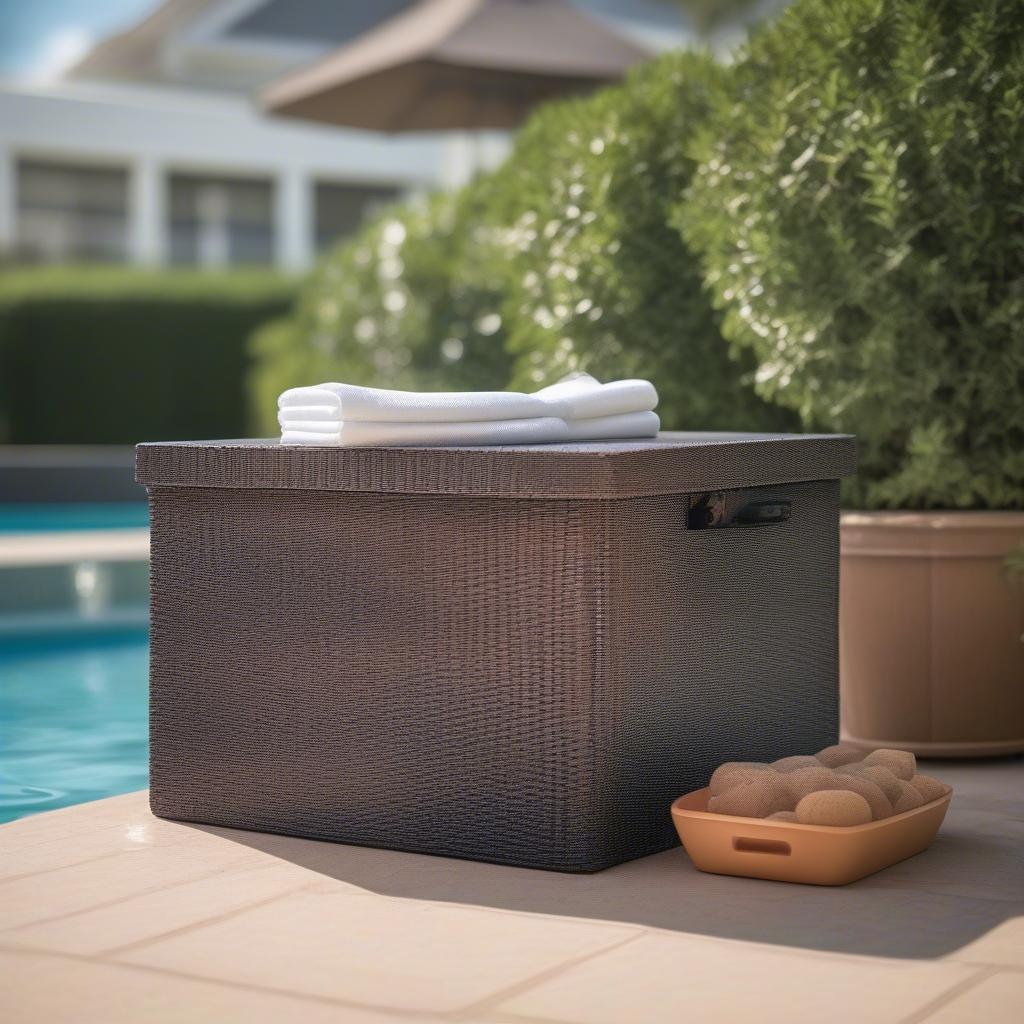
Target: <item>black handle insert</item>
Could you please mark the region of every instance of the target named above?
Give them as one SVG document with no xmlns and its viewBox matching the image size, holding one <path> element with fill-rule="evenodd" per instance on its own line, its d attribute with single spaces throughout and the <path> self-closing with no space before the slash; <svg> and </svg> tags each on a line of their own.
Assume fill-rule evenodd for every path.
<svg viewBox="0 0 1024 1024">
<path fill-rule="evenodd" d="M 750 490 L 708 492 L 691 496 L 687 524 L 688 530 L 726 529 L 776 525 L 788 521 L 791 516 L 791 501 L 784 498 L 760 498 L 749 502 Z"/>
<path fill-rule="evenodd" d="M 791 501 L 782 499 L 772 499 L 752 502 L 743 505 L 737 512 L 734 522 L 736 526 L 762 526 L 773 525 L 785 522 L 791 517 Z"/>
</svg>

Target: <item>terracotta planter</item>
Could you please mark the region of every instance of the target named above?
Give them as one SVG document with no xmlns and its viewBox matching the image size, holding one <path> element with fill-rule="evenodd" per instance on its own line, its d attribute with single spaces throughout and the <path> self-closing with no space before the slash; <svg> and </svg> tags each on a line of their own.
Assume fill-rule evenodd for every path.
<svg viewBox="0 0 1024 1024">
<path fill-rule="evenodd" d="M 1004 569 L 1004 557 L 1024 540 L 1024 512 L 937 512 L 933 513 L 847 513 L 841 522 L 840 663 L 842 729 L 845 739 L 866 746 L 886 746 L 910 750 L 921 756 L 968 757 L 1024 752 L 1024 579 L 1010 580 Z"/>
</svg>

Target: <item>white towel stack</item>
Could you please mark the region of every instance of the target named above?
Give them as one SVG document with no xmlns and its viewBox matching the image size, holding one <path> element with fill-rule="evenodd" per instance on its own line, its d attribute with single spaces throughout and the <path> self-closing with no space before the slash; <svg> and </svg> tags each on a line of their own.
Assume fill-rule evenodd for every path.
<svg viewBox="0 0 1024 1024">
<path fill-rule="evenodd" d="M 412 445 L 493 445 L 655 437 L 661 424 L 654 410 L 658 401 L 655 388 L 646 380 L 623 380 L 603 384 L 587 374 L 577 374 L 534 393 L 490 392 L 416 393 L 368 388 L 336 382 L 287 390 L 278 398 L 282 444 L 335 446 Z"/>
</svg>

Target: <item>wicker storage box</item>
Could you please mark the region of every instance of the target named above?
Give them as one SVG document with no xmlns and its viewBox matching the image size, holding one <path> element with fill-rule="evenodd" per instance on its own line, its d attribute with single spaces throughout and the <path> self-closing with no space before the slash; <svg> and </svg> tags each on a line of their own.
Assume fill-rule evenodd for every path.
<svg viewBox="0 0 1024 1024">
<path fill-rule="evenodd" d="M 152 523 L 151 804 L 162 817 L 558 870 L 591 871 L 668 847 L 677 842 L 669 809 L 675 796 L 705 785 L 711 768 L 729 759 L 770 759 L 819 749 L 837 740 L 837 581 L 838 479 L 854 469 L 854 440 L 847 436 L 663 434 L 654 441 L 486 448 L 297 448 L 266 441 L 189 442 L 139 445 L 136 472 L 149 491 Z"/>
</svg>

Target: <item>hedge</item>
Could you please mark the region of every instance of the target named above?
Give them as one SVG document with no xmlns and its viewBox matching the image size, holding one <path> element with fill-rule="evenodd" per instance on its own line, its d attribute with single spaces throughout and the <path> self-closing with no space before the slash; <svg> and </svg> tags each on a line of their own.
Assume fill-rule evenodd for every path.
<svg viewBox="0 0 1024 1024">
<path fill-rule="evenodd" d="M 748 352 L 731 355 L 721 336 L 718 317 L 703 286 L 699 264 L 670 222 L 670 215 L 695 166 L 688 147 L 727 71 L 703 53 L 672 53 L 634 70 L 625 83 L 584 99 L 541 107 L 524 129 L 506 165 L 479 186 L 492 228 L 489 262 L 481 246 L 471 249 L 464 274 L 489 266 L 501 277 L 507 345 L 516 357 L 513 385 L 524 389 L 551 382 L 569 370 L 585 369 L 604 379 L 640 376 L 654 380 L 660 395 L 659 411 L 666 429 L 767 430 L 794 427 L 797 418 L 755 396 L 751 384 L 755 361 Z"/>
<path fill-rule="evenodd" d="M 0 279 L 0 440 L 11 444 L 60 443 L 125 444 L 146 440 L 190 439 L 244 436 L 251 431 L 246 409 L 247 337 L 257 325 L 284 312 L 294 298 L 295 283 L 273 272 L 241 271 L 213 273 L 102 268 L 5 270 Z"/>
<path fill-rule="evenodd" d="M 1013 0 L 799 0 L 742 51 L 713 106 L 694 150 L 702 162 L 676 217 L 688 241 L 702 254 L 708 282 L 725 314 L 724 331 L 737 350 L 757 357 L 759 390 L 765 397 L 798 410 L 806 427 L 854 431 L 861 440 L 861 469 L 847 499 L 869 507 L 1022 508 L 1024 499 L 1024 6 Z"/>
</svg>

